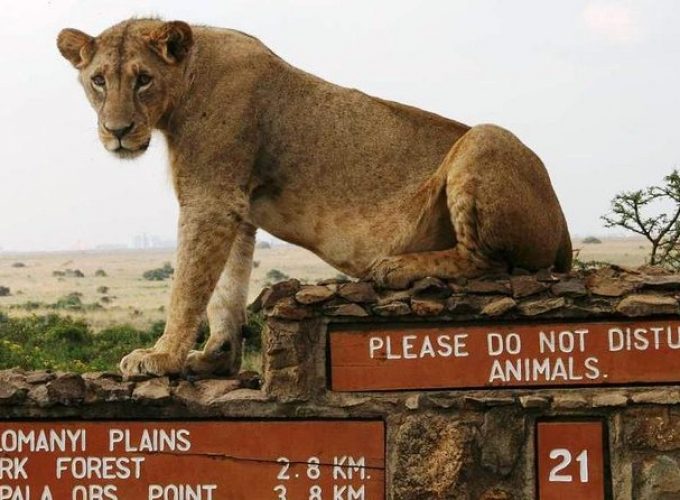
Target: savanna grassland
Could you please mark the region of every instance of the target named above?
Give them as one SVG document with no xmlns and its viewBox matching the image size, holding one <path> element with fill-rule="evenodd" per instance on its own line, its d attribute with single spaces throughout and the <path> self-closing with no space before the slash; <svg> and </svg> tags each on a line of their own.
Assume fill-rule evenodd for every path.
<svg viewBox="0 0 680 500">
<path fill-rule="evenodd" d="M 33 369 L 44 368 L 81 371 L 114 369 L 121 356 L 133 348 L 150 346 L 162 332 L 172 281 L 171 271 L 175 260 L 174 252 L 169 250 L 120 250 L 113 251 L 56 252 L 50 253 L 0 254 L 0 369 L 15 366 Z M 283 245 L 270 248 L 257 248 L 249 291 L 251 301 L 266 284 L 291 276 L 307 283 L 337 276 L 338 272 L 313 254 L 299 247 Z M 579 240 L 573 242 L 579 261 L 602 261 L 628 266 L 643 265 L 650 249 L 642 239 L 621 238 L 586 244 Z M 246 341 L 245 369 L 259 369 L 258 337 Z M 250 320 L 254 330 L 259 330 L 260 318 L 254 317 Z"/>
<path fill-rule="evenodd" d="M 169 300 L 171 278 L 159 281 L 152 281 L 142 278 L 146 271 L 162 267 L 167 262 L 174 266 L 175 256 L 173 251 L 147 250 L 121 250 L 108 252 L 91 251 L 83 252 L 13 254 L 0 254 L 0 286 L 10 287 L 10 296 L 0 297 L 0 311 L 13 315 L 40 314 L 57 311 L 68 312 L 72 317 L 86 319 L 95 330 L 118 324 L 128 324 L 141 329 L 148 328 L 154 323 L 165 318 L 165 308 Z M 256 249 L 249 293 L 251 301 L 268 281 L 267 274 L 274 269 L 303 281 L 314 281 L 335 276 L 338 272 L 311 253 L 298 247 L 284 246 L 265 249 Z M 68 297 L 73 294 L 79 294 L 80 307 L 68 307 Z M 80 271 L 85 277 L 74 277 L 74 271 Z M 103 271 L 106 276 L 96 276 L 97 271 Z M 61 299 L 65 307 L 55 307 Z M 25 267 L 14 267 L 21 263 Z"/>
</svg>

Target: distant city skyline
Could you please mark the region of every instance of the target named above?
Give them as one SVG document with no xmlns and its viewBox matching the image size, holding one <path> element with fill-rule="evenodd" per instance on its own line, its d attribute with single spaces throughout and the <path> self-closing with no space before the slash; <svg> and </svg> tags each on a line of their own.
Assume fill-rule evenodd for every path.
<svg viewBox="0 0 680 500">
<path fill-rule="evenodd" d="M 75 70 L 57 53 L 55 38 L 61 28 L 74 27 L 94 35 L 124 18 L 149 15 L 238 29 L 256 36 L 291 64 L 335 83 L 422 108 L 470 124 L 493 122 L 512 130 L 544 160 L 574 237 L 626 234 L 605 229 L 600 219 L 615 193 L 656 184 L 675 167 L 680 167 L 677 123 L 680 112 L 680 29 L 680 3 L 674 1 L 580 0 L 558 2 L 478 0 L 435 1 L 424 3 L 398 0 L 348 1 L 280 0 L 272 3 L 241 0 L 190 2 L 179 0 L 88 2 L 82 0 L 35 0 L 3 4 L 2 58 L 3 104 L 0 111 L 0 249 L 7 251 L 61 250 L 133 243 L 134 235 L 148 233 L 168 242 L 174 239 L 178 212 L 167 170 L 166 147 L 160 134 L 155 134 L 149 151 L 136 161 L 121 161 L 104 151 L 96 135 L 96 118 L 77 83 Z"/>
</svg>

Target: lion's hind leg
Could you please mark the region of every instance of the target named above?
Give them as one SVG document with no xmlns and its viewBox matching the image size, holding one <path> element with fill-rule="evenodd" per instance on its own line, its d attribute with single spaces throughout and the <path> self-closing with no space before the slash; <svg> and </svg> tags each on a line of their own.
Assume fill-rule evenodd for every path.
<svg viewBox="0 0 680 500">
<path fill-rule="evenodd" d="M 385 287 L 404 288 L 412 281 L 428 276 L 443 278 L 472 277 L 506 271 L 512 266 L 535 270 L 552 266 L 558 259 L 559 249 L 569 250 L 566 224 L 546 171 L 539 158 L 509 132 L 494 126 L 485 125 L 473 128 L 455 144 L 433 178 L 444 191 L 451 224 L 455 233 L 456 244 L 452 249 L 388 256 L 378 261 L 371 270 L 370 276 Z M 562 258 L 566 263 L 561 267 L 568 267 L 568 259 Z"/>
</svg>

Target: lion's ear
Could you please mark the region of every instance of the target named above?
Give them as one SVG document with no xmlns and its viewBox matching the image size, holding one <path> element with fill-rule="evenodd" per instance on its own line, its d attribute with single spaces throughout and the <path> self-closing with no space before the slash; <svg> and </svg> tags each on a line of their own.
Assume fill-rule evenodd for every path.
<svg viewBox="0 0 680 500">
<path fill-rule="evenodd" d="M 70 61 L 76 68 L 80 69 L 86 66 L 91 60 L 94 54 L 94 38 L 81 31 L 70 28 L 62 30 L 59 34 L 57 40 L 57 46 L 63 57 Z"/>
<path fill-rule="evenodd" d="M 191 28 L 187 23 L 180 21 L 172 21 L 163 24 L 148 36 L 148 40 L 151 48 L 164 60 L 168 63 L 173 64 L 180 62 L 186 57 L 193 44 L 193 36 Z"/>
</svg>

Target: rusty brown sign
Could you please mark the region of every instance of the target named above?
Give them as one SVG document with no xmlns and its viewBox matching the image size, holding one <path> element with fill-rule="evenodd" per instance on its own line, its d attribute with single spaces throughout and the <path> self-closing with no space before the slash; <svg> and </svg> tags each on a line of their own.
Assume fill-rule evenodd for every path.
<svg viewBox="0 0 680 500">
<path fill-rule="evenodd" d="M 369 327 L 361 326 L 333 330 L 330 334 L 330 363 L 331 389 L 338 391 L 547 386 L 563 386 L 680 382 L 680 320 L 660 320 L 533 324 L 422 326 L 414 325 Z"/>
<path fill-rule="evenodd" d="M 172 500 L 335 499 L 384 499 L 384 424 L 376 421 L 208 421 L 202 422 L 0 422 L 0 500 L 103 500 L 126 499 Z"/>
<path fill-rule="evenodd" d="M 567 497 L 582 500 L 604 500 L 606 496 L 607 479 L 604 448 L 605 436 L 604 423 L 600 421 L 580 422 L 537 422 L 536 440 L 537 488 L 539 500 L 562 500 Z"/>
</svg>

